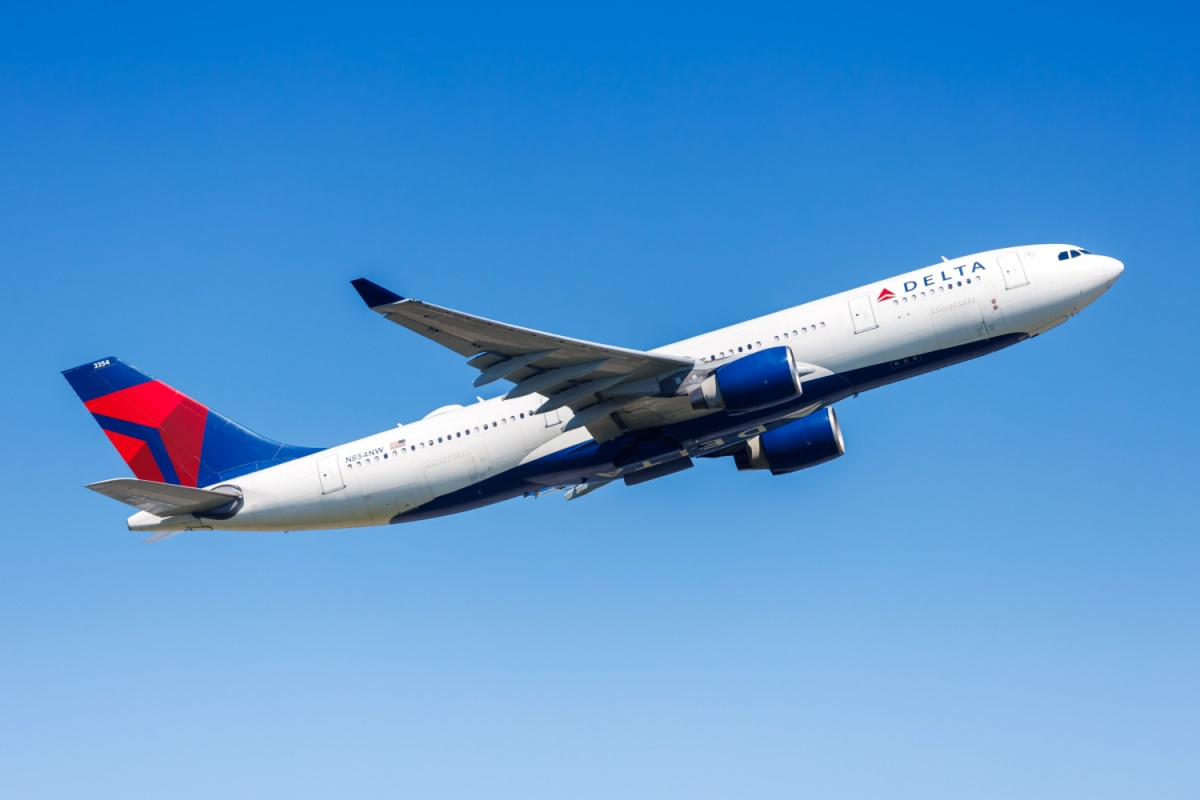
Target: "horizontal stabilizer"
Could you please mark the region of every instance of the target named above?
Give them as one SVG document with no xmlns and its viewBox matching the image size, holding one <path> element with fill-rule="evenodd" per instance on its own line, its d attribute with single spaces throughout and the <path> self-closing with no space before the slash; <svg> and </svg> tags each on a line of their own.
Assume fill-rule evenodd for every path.
<svg viewBox="0 0 1200 800">
<path fill-rule="evenodd" d="M 156 543 L 173 537 L 181 533 L 185 532 L 186 529 L 171 529 L 167 530 L 162 530 L 154 533 L 143 541 L 142 544 Z"/>
<path fill-rule="evenodd" d="M 108 480 L 86 485 L 90 489 L 111 498 L 160 517 L 166 517 L 182 514 L 192 514 L 215 510 L 230 505 L 239 499 L 240 494 L 230 487 L 217 490 L 200 489 L 157 482 L 124 478 Z"/>
</svg>

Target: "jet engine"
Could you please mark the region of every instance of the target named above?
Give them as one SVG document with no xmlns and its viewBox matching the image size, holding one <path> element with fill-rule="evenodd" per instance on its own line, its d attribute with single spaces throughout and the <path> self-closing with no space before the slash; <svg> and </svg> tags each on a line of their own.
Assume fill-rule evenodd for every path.
<svg viewBox="0 0 1200 800">
<path fill-rule="evenodd" d="M 802 391 L 799 372 L 789 347 L 779 346 L 758 351 L 718 368 L 689 393 L 689 400 L 695 410 L 725 410 L 735 414 L 749 412 L 775 405 L 799 397 Z"/>
<path fill-rule="evenodd" d="M 821 464 L 839 457 L 845 453 L 843 436 L 834 409 L 829 407 L 747 440 L 743 447 L 733 453 L 738 470 L 769 469 L 773 475 L 783 475 Z"/>
</svg>

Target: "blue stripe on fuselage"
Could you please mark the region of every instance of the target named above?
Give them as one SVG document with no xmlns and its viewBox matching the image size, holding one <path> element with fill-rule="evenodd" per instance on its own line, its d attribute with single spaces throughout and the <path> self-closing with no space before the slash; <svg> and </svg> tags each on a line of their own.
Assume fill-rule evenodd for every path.
<svg viewBox="0 0 1200 800">
<path fill-rule="evenodd" d="M 827 406 L 855 394 L 962 362 L 1005 348 L 1028 338 L 1023 332 L 944 349 L 896 361 L 885 362 L 804 382 L 804 395 L 800 399 L 758 413 L 739 415 L 719 412 L 652 431 L 638 431 L 604 443 L 590 441 L 567 448 L 438 498 L 391 519 L 393 523 L 422 520 L 477 508 L 548 487 L 611 479 L 617 468 L 613 462 L 626 463 L 626 454 L 634 447 L 639 447 L 637 465 L 644 460 L 661 463 L 684 457 L 679 448 L 687 449 L 694 456 L 699 445 L 720 438 L 733 437 L 759 427 L 769 430 L 787 424 L 786 414 L 816 403 Z"/>
</svg>

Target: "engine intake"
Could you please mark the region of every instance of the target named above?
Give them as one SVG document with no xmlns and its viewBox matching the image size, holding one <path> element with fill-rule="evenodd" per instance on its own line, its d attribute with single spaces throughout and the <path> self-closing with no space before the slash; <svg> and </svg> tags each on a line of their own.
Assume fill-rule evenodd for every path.
<svg viewBox="0 0 1200 800">
<path fill-rule="evenodd" d="M 695 410 L 726 410 L 732 413 L 746 413 L 798 398 L 802 392 L 800 377 L 790 347 L 780 346 L 766 349 L 747 355 L 714 371 L 689 393 L 689 400 Z"/>
<path fill-rule="evenodd" d="M 821 464 L 839 457 L 845 453 L 844 439 L 834 409 L 829 407 L 748 440 L 742 448 L 733 454 L 738 470 L 769 469 L 773 475 L 783 475 Z"/>
</svg>

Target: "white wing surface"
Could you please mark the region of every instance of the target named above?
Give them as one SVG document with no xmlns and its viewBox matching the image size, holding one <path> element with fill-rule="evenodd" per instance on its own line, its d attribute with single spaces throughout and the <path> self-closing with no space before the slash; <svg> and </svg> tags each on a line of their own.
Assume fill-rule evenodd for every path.
<svg viewBox="0 0 1200 800">
<path fill-rule="evenodd" d="M 351 282 L 369 307 L 388 319 L 464 356 L 481 373 L 474 382 L 477 387 L 502 379 L 516 384 L 506 395 L 511 398 L 537 393 L 548 398 L 537 411 L 541 413 L 568 406 L 576 413 L 566 429 L 588 426 L 646 398 L 677 398 L 679 386 L 696 366 L 692 359 L 628 349 L 561 336 L 503 323 L 400 296 L 363 278 Z"/>
</svg>

